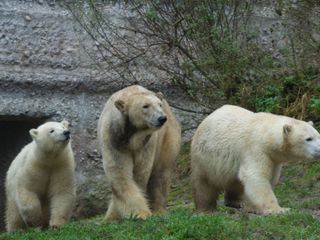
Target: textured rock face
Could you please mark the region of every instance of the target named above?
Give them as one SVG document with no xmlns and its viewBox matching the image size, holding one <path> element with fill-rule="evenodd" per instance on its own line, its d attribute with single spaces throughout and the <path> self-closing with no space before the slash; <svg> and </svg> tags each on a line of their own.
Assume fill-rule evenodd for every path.
<svg viewBox="0 0 320 240">
<path fill-rule="evenodd" d="M 73 135 L 73 147 L 77 163 L 78 201 L 75 216 L 84 216 L 99 213 L 107 209 L 107 198 L 109 194 L 101 161 L 101 157 L 96 138 L 96 123 L 105 102 L 111 94 L 129 84 L 118 81 L 110 81 L 104 73 L 100 73 L 91 60 L 86 51 L 91 49 L 90 54 L 96 54 L 94 44 L 75 22 L 67 11 L 54 1 L 37 1 L 1 0 L 0 5 L 0 121 L 22 122 L 27 121 L 36 122 L 48 120 L 55 120 L 59 121 L 65 118 L 71 122 Z M 162 91 L 171 102 L 181 106 L 193 104 L 178 90 L 155 80 L 150 82 L 146 81 L 138 82 L 151 90 Z M 189 113 L 174 109 L 184 129 L 194 129 L 203 116 Z M 0 158 L 2 162 L 9 162 L 14 159 L 5 159 L 0 151 Z M 185 131 L 185 140 L 190 138 L 192 131 Z M 3 169 L 1 173 L 2 179 L 7 169 Z M 22 143 L 17 142 L 18 149 L 22 147 Z M 15 155 L 17 150 L 12 150 L 11 156 Z M 4 211 L 0 208 L 1 219 Z M 2 182 L 0 190 L 3 195 Z M 0 131 L 6 127 L 1 125 Z M 17 138 L 20 133 L 15 132 Z"/>
</svg>

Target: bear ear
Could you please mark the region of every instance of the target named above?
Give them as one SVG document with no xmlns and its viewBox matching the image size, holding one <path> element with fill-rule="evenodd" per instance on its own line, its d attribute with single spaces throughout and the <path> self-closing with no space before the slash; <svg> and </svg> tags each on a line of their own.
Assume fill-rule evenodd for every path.
<svg viewBox="0 0 320 240">
<path fill-rule="evenodd" d="M 36 129 L 31 129 L 29 132 L 31 137 L 33 138 L 31 139 L 36 139 L 38 132 L 38 130 Z"/>
<path fill-rule="evenodd" d="M 125 102 L 124 101 L 119 99 L 120 100 L 115 101 L 115 103 L 114 103 L 117 109 L 122 113 L 126 112 L 125 111 Z"/>
<path fill-rule="evenodd" d="M 161 100 L 163 100 L 164 96 L 162 92 L 157 92 L 155 95 Z"/>
<path fill-rule="evenodd" d="M 313 121 L 308 121 L 308 124 L 312 126 L 314 125 Z"/>
<path fill-rule="evenodd" d="M 62 122 L 61 120 L 62 125 L 66 128 L 68 128 L 70 124 L 69 123 L 67 120 L 63 120 Z"/>
<path fill-rule="evenodd" d="M 284 136 L 286 136 L 287 137 L 292 130 L 292 126 L 287 124 L 286 123 L 283 127 L 283 132 Z"/>
</svg>

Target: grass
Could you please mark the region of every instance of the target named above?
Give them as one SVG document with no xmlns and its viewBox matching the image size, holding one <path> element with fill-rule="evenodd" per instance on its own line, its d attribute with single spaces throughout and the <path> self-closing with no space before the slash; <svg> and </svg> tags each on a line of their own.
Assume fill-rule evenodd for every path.
<svg viewBox="0 0 320 240">
<path fill-rule="evenodd" d="M 184 145 L 177 163 L 177 172 L 169 199 L 169 212 L 165 215 L 155 215 L 145 221 L 127 219 L 118 224 L 102 224 L 102 216 L 78 221 L 74 221 L 56 230 L 39 231 L 32 229 L 25 232 L 6 233 L 0 234 L 0 240 L 7 240 L 62 239 L 74 240 L 109 239 L 231 239 L 320 239 L 320 192 L 320 163 L 291 164 L 284 168 L 280 182 L 276 187 L 275 192 L 281 206 L 293 208 L 290 212 L 282 215 L 266 216 L 260 216 L 249 214 L 223 206 L 223 200 L 219 201 L 218 211 L 211 215 L 202 215 L 194 213 L 189 180 L 189 145 Z"/>
<path fill-rule="evenodd" d="M 19 239 L 23 240 L 44 239 L 68 239 L 72 240 L 103 239 L 258 239 L 319 239 L 320 233 L 320 222 L 309 213 L 294 211 L 289 214 L 265 217 L 237 212 L 230 213 L 229 209 L 221 207 L 217 213 L 212 215 L 200 215 L 194 214 L 192 210 L 187 208 L 178 208 L 169 212 L 169 214 L 162 216 L 154 216 L 144 222 L 142 221 L 126 219 L 119 224 L 101 224 L 101 217 L 70 223 L 58 230 L 50 230 L 41 232 L 34 230 L 30 230 L 26 232 L 19 232 L 1 235 L 0 239 L 13 240 Z"/>
</svg>

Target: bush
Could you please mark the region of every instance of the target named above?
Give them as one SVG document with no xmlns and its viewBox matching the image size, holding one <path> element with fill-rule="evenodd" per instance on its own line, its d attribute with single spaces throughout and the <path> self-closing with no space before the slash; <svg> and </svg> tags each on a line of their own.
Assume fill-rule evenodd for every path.
<svg viewBox="0 0 320 240">
<path fill-rule="evenodd" d="M 278 49 L 282 54 L 281 58 L 274 58 L 272 53 L 263 48 L 258 40 L 258 35 L 253 27 L 252 18 L 255 8 L 259 3 L 254 0 L 237 1 L 231 0 L 204 1 L 192 0 L 179 1 L 175 0 L 116 1 L 120 9 L 124 14 L 130 12 L 130 21 L 114 21 L 103 14 L 103 7 L 108 1 L 80 0 L 82 1 L 71 1 L 67 6 L 81 25 L 96 42 L 101 55 L 100 64 L 107 66 L 107 72 L 114 72 L 115 79 L 121 78 L 126 83 L 140 82 L 136 73 L 147 65 L 149 71 L 152 67 L 164 73 L 163 81 L 171 80 L 171 84 L 178 86 L 186 92 L 193 100 L 210 109 L 218 104 L 227 103 L 237 104 L 255 111 L 267 111 L 301 118 L 310 117 L 317 120 L 317 99 L 319 99 L 319 74 L 316 70 L 320 65 L 319 55 L 320 43 L 313 35 L 314 30 L 320 29 L 319 21 L 313 19 L 320 7 L 320 3 L 316 0 L 303 0 L 292 2 L 288 0 L 277 1 L 275 8 L 287 30 L 283 33 L 288 40 L 288 44 L 282 49 Z M 160 74 L 156 74 L 156 78 L 160 79 Z"/>
</svg>

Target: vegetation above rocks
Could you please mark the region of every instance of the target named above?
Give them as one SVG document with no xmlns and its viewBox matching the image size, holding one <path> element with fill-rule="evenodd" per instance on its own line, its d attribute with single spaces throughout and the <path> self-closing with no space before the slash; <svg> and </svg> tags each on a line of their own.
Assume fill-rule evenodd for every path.
<svg viewBox="0 0 320 240">
<path fill-rule="evenodd" d="M 116 71 L 118 76 L 127 84 L 138 82 L 143 78 L 148 78 L 146 74 L 141 76 L 136 73 L 146 66 L 149 73 L 153 68 L 164 73 L 164 77 L 159 74 L 155 77 L 164 82 L 168 77 L 172 84 L 179 86 L 196 102 L 210 111 L 223 103 L 237 104 L 255 111 L 267 111 L 315 121 L 319 122 L 319 110 L 320 52 L 319 23 L 320 3 L 316 0 L 304 0 L 294 1 L 288 0 L 274 1 L 267 1 L 263 4 L 256 0 L 238 1 L 231 0 L 205 1 L 188 0 L 184 1 L 169 0 L 163 1 L 138 1 L 113 1 L 118 7 L 119 14 L 130 14 L 129 23 L 117 18 L 108 18 L 104 13 L 104 8 L 111 1 L 83 0 L 66 5 L 75 18 L 87 33 L 94 39 L 101 54 L 99 63 L 110 71 Z M 270 26 L 259 23 L 259 18 L 265 19 L 265 6 L 273 12 L 270 18 L 276 23 Z M 271 33 L 279 30 L 280 37 L 271 35 L 266 47 L 263 42 L 265 32 Z"/>
</svg>

